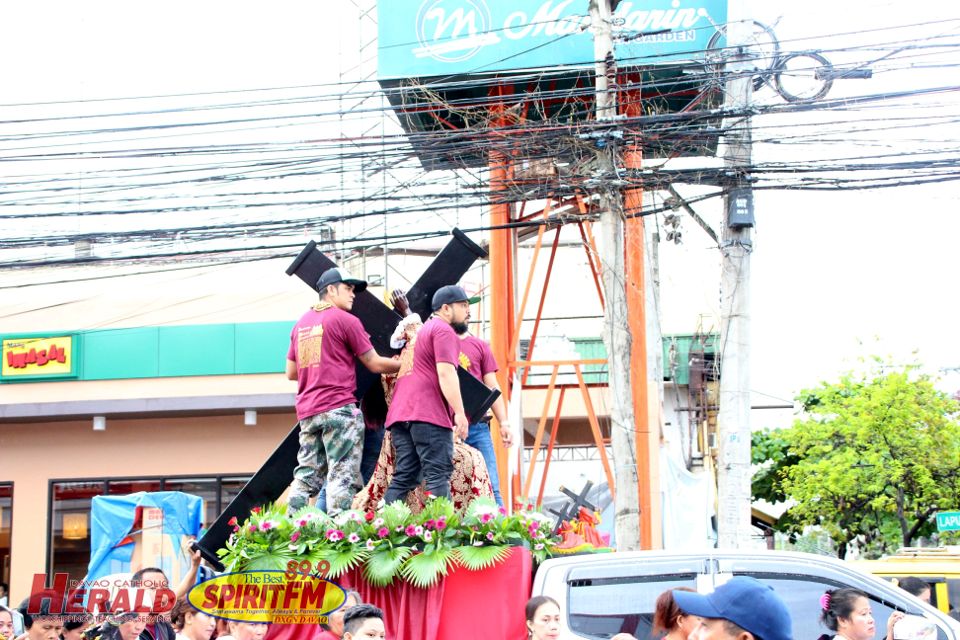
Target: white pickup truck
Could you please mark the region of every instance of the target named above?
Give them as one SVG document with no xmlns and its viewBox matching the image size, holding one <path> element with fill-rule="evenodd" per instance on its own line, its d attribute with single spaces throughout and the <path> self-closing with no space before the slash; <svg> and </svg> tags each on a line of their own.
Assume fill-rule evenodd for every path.
<svg viewBox="0 0 960 640">
<path fill-rule="evenodd" d="M 886 581 L 859 571 L 854 566 L 832 558 L 802 553 L 766 551 L 729 551 L 712 550 L 701 553 L 652 551 L 583 555 L 548 560 L 539 567 L 534 580 L 533 595 L 548 595 L 560 602 L 563 628 L 561 638 L 605 639 L 621 632 L 630 633 L 641 640 L 649 639 L 656 597 L 667 589 L 684 586 L 708 593 L 734 575 L 752 576 L 772 586 L 788 606 L 793 620 L 794 640 L 814 640 L 828 631 L 819 624 L 820 597 L 827 589 L 854 587 L 867 593 L 871 599 L 877 628 L 881 634 L 891 613 L 896 610 L 925 618 L 936 627 L 936 640 L 960 640 L 960 623 Z"/>
</svg>

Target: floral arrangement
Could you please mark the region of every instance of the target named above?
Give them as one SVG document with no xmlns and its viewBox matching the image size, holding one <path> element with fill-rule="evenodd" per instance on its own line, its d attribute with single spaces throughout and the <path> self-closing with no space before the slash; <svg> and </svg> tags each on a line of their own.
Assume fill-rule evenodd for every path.
<svg viewBox="0 0 960 640">
<path fill-rule="evenodd" d="M 246 522 L 229 521 L 235 528 L 225 547 L 218 552 L 227 571 L 262 570 L 290 571 L 292 567 L 301 567 L 300 573 L 316 573 L 321 566 L 325 577 L 333 579 L 352 569 L 362 566 L 363 575 L 373 586 L 387 586 L 399 578 L 423 588 L 434 585 L 455 563 L 473 571 L 492 566 L 505 559 L 511 546 L 527 546 L 537 563 L 543 561 L 560 539 L 553 534 L 551 518 L 532 510 L 519 511 L 509 515 L 492 500 L 484 498 L 476 499 L 460 515 L 448 499 L 431 497 L 420 514 L 413 514 L 407 505 L 398 501 L 372 512 L 346 511 L 332 518 L 315 507 L 306 507 L 288 517 L 284 503 L 255 508 Z"/>
</svg>

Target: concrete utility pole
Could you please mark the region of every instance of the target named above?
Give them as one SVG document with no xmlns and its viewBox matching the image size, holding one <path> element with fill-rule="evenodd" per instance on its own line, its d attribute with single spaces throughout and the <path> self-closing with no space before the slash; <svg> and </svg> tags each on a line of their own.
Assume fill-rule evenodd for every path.
<svg viewBox="0 0 960 640">
<path fill-rule="evenodd" d="M 604 340 L 608 356 L 609 381 L 611 400 L 611 440 L 615 472 L 615 531 L 618 550 L 640 550 L 639 509 L 636 451 L 636 427 L 631 380 L 631 363 L 630 359 L 632 340 L 627 317 L 623 201 L 619 184 L 610 184 L 611 176 L 615 175 L 619 156 L 613 135 L 597 138 L 599 166 L 603 181 L 598 188 L 601 199 L 600 227 L 602 276 L 605 301 Z M 590 0 L 590 13 L 595 37 L 596 115 L 598 121 L 615 119 L 617 115 L 616 92 L 616 71 L 609 0 Z"/>
<path fill-rule="evenodd" d="M 718 545 L 721 549 L 747 546 L 751 537 L 751 500 L 750 351 L 750 262 L 752 249 L 753 203 L 749 174 L 752 150 L 750 115 L 735 115 L 724 122 L 725 164 L 733 183 L 724 199 L 725 214 L 721 245 L 722 253 L 720 363 L 720 390 L 718 420 L 719 451 L 718 472 Z M 727 48 L 736 55 L 726 67 L 728 77 L 724 107 L 738 114 L 748 113 L 752 99 L 752 76 L 748 50 L 737 47 L 746 41 L 746 24 L 742 0 L 731 0 L 729 4 Z"/>
</svg>

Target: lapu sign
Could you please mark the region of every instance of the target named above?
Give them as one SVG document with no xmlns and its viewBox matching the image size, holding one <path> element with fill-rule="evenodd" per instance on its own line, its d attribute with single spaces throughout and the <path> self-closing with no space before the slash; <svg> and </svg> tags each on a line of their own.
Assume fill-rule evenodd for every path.
<svg viewBox="0 0 960 640">
<path fill-rule="evenodd" d="M 590 28 L 589 0 L 378 0 L 379 50 L 378 76 L 380 80 L 414 77 L 473 74 L 561 66 L 590 67 L 594 59 L 593 33 Z M 659 64 L 676 64 L 678 60 L 701 59 L 711 37 L 727 20 L 727 0 L 636 0 L 619 2 L 613 15 L 615 35 L 619 35 L 616 53 L 620 66 L 643 66 Z"/>
</svg>

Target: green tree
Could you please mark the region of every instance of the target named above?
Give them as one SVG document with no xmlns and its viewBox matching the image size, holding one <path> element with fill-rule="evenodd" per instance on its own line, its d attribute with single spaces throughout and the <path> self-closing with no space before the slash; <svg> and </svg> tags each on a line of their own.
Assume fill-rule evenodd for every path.
<svg viewBox="0 0 960 640">
<path fill-rule="evenodd" d="M 891 368 L 876 360 L 872 369 L 864 374 L 847 374 L 837 382 L 802 391 L 798 399 L 805 413 L 791 428 L 754 435 L 754 462 L 762 466 L 753 483 L 755 497 L 792 504 L 777 525 L 780 530 L 795 534 L 810 525 L 818 525 L 829 534 L 842 558 L 851 543 L 876 552 L 887 552 L 901 545 L 910 546 L 918 536 L 930 535 L 935 529 L 934 515 L 938 510 L 960 508 L 960 425 L 957 421 L 958 402 L 935 388 L 932 380 L 914 366 Z"/>
</svg>

